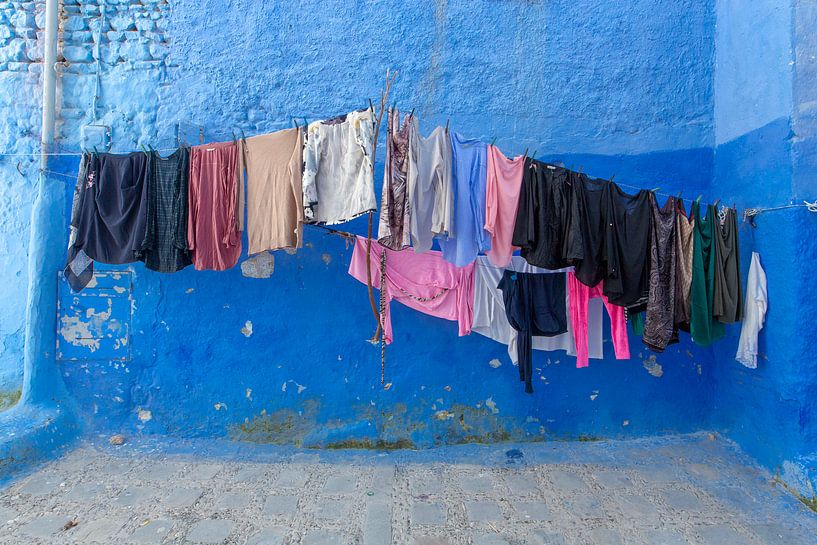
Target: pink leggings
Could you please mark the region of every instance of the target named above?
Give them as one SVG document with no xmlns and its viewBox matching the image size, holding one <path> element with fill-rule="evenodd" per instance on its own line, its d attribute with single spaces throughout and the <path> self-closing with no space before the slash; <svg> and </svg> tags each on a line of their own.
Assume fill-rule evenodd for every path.
<svg viewBox="0 0 817 545">
<path fill-rule="evenodd" d="M 588 303 L 590 298 L 601 297 L 611 321 L 612 337 L 615 353 L 617 359 L 630 359 L 628 335 L 626 325 L 625 308 L 609 303 L 607 298 L 602 293 L 602 282 L 591 288 L 578 281 L 573 272 L 568 272 L 569 305 L 571 323 L 576 347 L 577 367 L 588 367 Z"/>
</svg>

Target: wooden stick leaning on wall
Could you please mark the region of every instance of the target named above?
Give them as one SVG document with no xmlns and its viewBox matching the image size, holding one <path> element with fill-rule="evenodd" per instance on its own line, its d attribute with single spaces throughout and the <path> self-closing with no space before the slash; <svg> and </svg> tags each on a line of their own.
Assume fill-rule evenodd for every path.
<svg viewBox="0 0 817 545">
<path fill-rule="evenodd" d="M 367 272 L 367 286 L 370 303 L 377 324 L 377 328 L 370 342 L 374 344 L 381 340 L 382 332 L 382 323 L 380 313 L 375 302 L 373 291 L 371 268 L 371 252 L 373 228 L 373 212 L 369 212 L 368 217 L 367 244 L 366 268 Z M 397 76 L 397 71 L 392 73 L 387 69 L 384 89 L 381 93 L 380 107 L 376 119 L 374 130 L 372 153 L 372 164 L 374 169 L 379 132 L 391 87 Z M 384 383 L 384 376 L 381 372 L 381 383 Z"/>
</svg>

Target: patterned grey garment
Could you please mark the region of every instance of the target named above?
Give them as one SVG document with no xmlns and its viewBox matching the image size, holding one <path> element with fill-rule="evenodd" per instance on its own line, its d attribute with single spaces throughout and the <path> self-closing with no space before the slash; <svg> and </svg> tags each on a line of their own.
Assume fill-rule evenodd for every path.
<svg viewBox="0 0 817 545">
<path fill-rule="evenodd" d="M 663 208 L 659 209 L 654 192 L 650 192 L 649 197 L 652 216 L 652 226 L 650 238 L 649 289 L 643 337 L 644 344 L 653 351 L 661 352 L 672 342 L 677 342 L 677 332 L 675 328 L 676 274 L 676 224 L 677 206 L 674 197 L 669 197 Z"/>
<path fill-rule="evenodd" d="M 82 291 L 92 279 L 94 270 L 94 262 L 84 251 L 75 247 L 78 233 L 80 206 L 84 193 L 88 186 L 87 181 L 88 167 L 91 157 L 90 153 L 83 153 L 80 164 L 78 176 L 73 195 L 71 217 L 71 221 L 66 263 L 63 274 L 72 289 L 76 292 Z"/>
<path fill-rule="evenodd" d="M 410 245 L 411 212 L 407 181 L 409 141 L 416 126 L 412 115 L 406 115 L 401 126 L 399 120 L 399 112 L 395 107 L 388 111 L 387 132 L 387 146 L 379 223 L 378 240 L 383 246 L 393 250 L 399 250 Z"/>
<path fill-rule="evenodd" d="M 144 262 L 146 267 L 154 271 L 170 273 L 183 269 L 192 263 L 187 241 L 188 203 L 189 148 L 181 147 L 168 157 L 164 158 L 152 151 L 151 170 L 148 179 L 146 221 L 146 231 L 138 256 Z"/>
<path fill-rule="evenodd" d="M 692 270 L 694 235 L 694 221 L 693 217 L 687 217 L 682 200 L 676 199 L 677 214 L 676 219 L 676 287 L 675 320 L 676 327 L 683 331 L 689 332 L 691 311 L 690 310 L 690 301 L 692 277 Z"/>
</svg>

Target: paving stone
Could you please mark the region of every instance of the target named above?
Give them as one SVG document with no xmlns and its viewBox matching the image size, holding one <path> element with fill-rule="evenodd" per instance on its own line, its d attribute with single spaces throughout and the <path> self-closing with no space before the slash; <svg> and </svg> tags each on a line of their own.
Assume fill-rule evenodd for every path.
<svg viewBox="0 0 817 545">
<path fill-rule="evenodd" d="M 274 488 L 294 488 L 298 489 L 303 488 L 306 484 L 308 479 L 308 475 L 305 471 L 301 471 L 297 469 L 284 469 L 274 483 Z"/>
<path fill-rule="evenodd" d="M 274 496 L 268 496 L 265 501 L 263 511 L 264 515 L 277 517 L 284 516 L 291 516 L 295 514 L 297 510 L 298 497 L 289 495 L 278 495 Z"/>
<path fill-rule="evenodd" d="M 507 486 L 514 495 L 519 495 L 539 493 L 538 484 L 536 478 L 532 475 L 507 475 L 504 479 Z"/>
<path fill-rule="evenodd" d="M 221 472 L 222 466 L 218 464 L 195 464 L 189 472 L 185 475 L 186 479 L 194 481 L 203 482 L 211 481 L 213 479 Z"/>
<path fill-rule="evenodd" d="M 220 544 L 226 541 L 230 534 L 234 525 L 231 521 L 220 519 L 206 519 L 197 522 L 192 525 L 186 537 L 186 541 L 198 544 Z"/>
<path fill-rule="evenodd" d="M 336 531 L 328 530 L 312 530 L 305 535 L 302 541 L 302 545 L 338 545 L 343 543 L 343 534 Z"/>
<path fill-rule="evenodd" d="M 709 526 L 697 526 L 696 533 L 700 535 L 703 540 L 703 545 L 747 545 L 747 539 L 730 526 L 726 525 L 713 525 Z"/>
<path fill-rule="evenodd" d="M 552 520 L 552 514 L 546 503 L 539 501 L 532 502 L 518 502 L 513 504 L 514 509 L 522 520 L 544 521 Z"/>
<path fill-rule="evenodd" d="M 640 479 L 643 480 L 652 485 L 660 484 L 679 483 L 681 480 L 675 470 L 670 467 L 660 466 L 650 466 L 652 467 L 639 468 L 637 472 Z M 653 457 L 649 454 L 645 453 L 644 456 L 648 456 Z"/>
<path fill-rule="evenodd" d="M 284 541 L 288 532 L 286 528 L 273 527 L 271 528 L 266 528 L 250 536 L 245 545 L 284 545 Z"/>
<path fill-rule="evenodd" d="M 698 497 L 690 492 L 685 490 L 670 489 L 662 492 L 662 495 L 665 501 L 670 508 L 680 511 L 700 510 L 704 508 L 704 506 Z"/>
<path fill-rule="evenodd" d="M 413 535 L 410 543 L 413 545 L 454 545 L 455 542 L 444 536 L 434 535 Z"/>
<path fill-rule="evenodd" d="M 689 545 L 688 540 L 680 533 L 674 530 L 665 530 L 647 530 L 643 532 L 645 539 L 649 545 Z"/>
<path fill-rule="evenodd" d="M 107 491 L 104 485 L 100 483 L 79 483 L 66 492 L 65 499 L 80 503 L 86 503 L 99 502 L 100 498 L 98 498 L 107 492 Z"/>
<path fill-rule="evenodd" d="M 652 500 L 644 496 L 634 495 L 612 497 L 610 500 L 614 506 L 616 506 L 623 516 L 627 518 L 638 519 L 643 521 L 648 520 L 653 520 L 657 519 L 659 512 Z"/>
<path fill-rule="evenodd" d="M 174 521 L 166 519 L 149 520 L 147 523 L 138 527 L 129 537 L 129 541 L 142 545 L 158 545 L 162 543 L 165 537 L 172 529 Z"/>
<path fill-rule="evenodd" d="M 38 474 L 30 477 L 23 483 L 19 490 L 21 493 L 36 496 L 46 496 L 50 495 L 56 491 L 61 483 L 61 480 L 56 476 L 45 474 Z"/>
<path fill-rule="evenodd" d="M 761 524 L 751 525 L 750 528 L 755 534 L 762 538 L 763 542 L 769 545 L 795 545 L 805 542 L 797 536 L 794 532 L 787 528 L 778 524 L 772 523 L 768 524 Z"/>
<path fill-rule="evenodd" d="M 333 475 L 328 478 L 323 488 L 324 493 L 331 494 L 346 494 L 353 493 L 356 489 L 357 478 L 355 475 L 347 474 L 343 474 L 339 475 Z"/>
<path fill-rule="evenodd" d="M 623 540 L 621 534 L 616 530 L 608 528 L 596 528 L 588 531 L 589 544 L 596 545 L 623 545 Z"/>
<path fill-rule="evenodd" d="M 24 525 L 19 529 L 19 533 L 28 537 L 44 539 L 48 538 L 52 536 L 63 529 L 64 525 L 74 517 L 65 515 L 40 515 Z"/>
<path fill-rule="evenodd" d="M 500 506 L 496 502 L 490 501 L 478 501 L 474 502 L 466 502 L 465 504 L 467 513 L 469 520 L 473 522 L 490 521 L 499 521 L 503 518 Z"/>
<path fill-rule="evenodd" d="M 531 539 L 527 540 L 529 542 L 536 545 L 566 545 L 566 541 L 564 536 L 560 534 L 545 530 L 538 529 L 533 532 Z"/>
<path fill-rule="evenodd" d="M 363 545 L 391 545 L 393 541 L 392 538 L 392 510 L 390 501 L 377 500 L 377 501 L 367 501 L 365 518 L 363 528 Z"/>
<path fill-rule="evenodd" d="M 473 537 L 473 545 L 509 545 L 509 541 L 502 537 L 496 534 L 480 534 Z"/>
<path fill-rule="evenodd" d="M 442 494 L 445 490 L 443 476 L 434 476 L 429 478 L 425 477 L 412 479 L 410 482 L 411 491 L 416 495 L 437 495 Z"/>
<path fill-rule="evenodd" d="M 459 481 L 460 486 L 463 492 L 467 494 L 488 493 L 492 491 L 494 487 L 494 484 L 489 476 L 470 477 L 465 478 Z"/>
<path fill-rule="evenodd" d="M 113 499 L 112 504 L 120 508 L 133 507 L 139 506 L 149 502 L 147 501 L 158 494 L 157 490 L 151 487 L 135 487 L 129 487 L 121 492 Z"/>
<path fill-rule="evenodd" d="M 318 502 L 315 514 L 316 518 L 328 521 L 332 521 L 339 522 L 345 519 L 348 515 L 351 506 L 349 500 L 342 500 L 321 498 Z"/>
<path fill-rule="evenodd" d="M 254 464 L 254 465 L 243 467 L 235 474 L 234 479 L 236 481 L 249 483 L 258 482 L 266 479 L 269 471 L 269 466 L 262 464 Z"/>
<path fill-rule="evenodd" d="M 152 463 L 136 473 L 134 477 L 142 480 L 164 482 L 168 482 L 175 477 L 181 474 L 184 468 L 182 464 L 163 461 L 160 463 Z"/>
<path fill-rule="evenodd" d="M 6 507 L 0 506 L 0 528 L 9 523 L 20 515 L 14 510 Z"/>
<path fill-rule="evenodd" d="M 168 509 L 182 509 L 192 506 L 203 494 L 205 490 L 198 488 L 177 488 L 159 498 L 159 504 Z"/>
<path fill-rule="evenodd" d="M 419 502 L 414 504 L 411 519 L 412 525 L 443 525 L 446 521 L 446 510 L 442 505 L 433 503 L 425 503 Z"/>
<path fill-rule="evenodd" d="M 113 537 L 121 530 L 128 520 L 124 518 L 113 519 L 105 518 L 87 521 L 79 520 L 79 524 L 71 531 L 69 540 L 80 543 L 109 543 L 113 541 Z"/>
<path fill-rule="evenodd" d="M 252 498 L 250 493 L 246 492 L 229 492 L 218 497 L 214 505 L 215 510 L 243 510 L 249 506 Z"/>
<path fill-rule="evenodd" d="M 571 516 L 582 519 L 599 518 L 604 516 L 604 512 L 602 504 L 598 498 L 593 496 L 583 495 L 585 496 L 571 496 L 564 499 L 563 502 L 565 509 Z"/>
<path fill-rule="evenodd" d="M 548 475 L 548 478 L 551 484 L 557 489 L 566 492 L 575 492 L 587 488 L 586 484 L 581 477 L 571 471 L 561 470 L 555 470 Z"/>
<path fill-rule="evenodd" d="M 594 479 L 602 486 L 606 488 L 614 489 L 631 487 L 633 483 L 627 474 L 619 471 L 611 470 L 599 471 L 593 474 Z"/>
</svg>

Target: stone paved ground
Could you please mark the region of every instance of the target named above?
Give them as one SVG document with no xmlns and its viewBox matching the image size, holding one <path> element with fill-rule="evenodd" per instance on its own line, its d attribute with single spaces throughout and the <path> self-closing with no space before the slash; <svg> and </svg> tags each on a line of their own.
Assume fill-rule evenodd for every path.
<svg viewBox="0 0 817 545">
<path fill-rule="evenodd" d="M 354 451 L 322 452 L 236 446 L 161 446 L 128 445 L 116 448 L 85 444 L 66 456 L 0 489 L 0 544 L 107 544 L 376 545 L 382 544 L 533 545 L 647 544 L 754 545 L 762 544 L 811 545 L 817 543 L 817 516 L 770 481 L 769 475 L 750 463 L 727 442 L 701 435 L 622 442 L 566 443 L 452 447 L 426 451 L 382 453 Z"/>
</svg>

